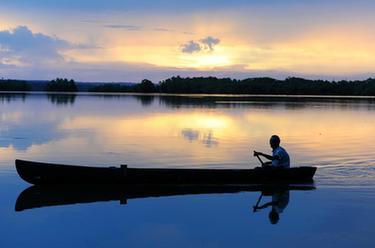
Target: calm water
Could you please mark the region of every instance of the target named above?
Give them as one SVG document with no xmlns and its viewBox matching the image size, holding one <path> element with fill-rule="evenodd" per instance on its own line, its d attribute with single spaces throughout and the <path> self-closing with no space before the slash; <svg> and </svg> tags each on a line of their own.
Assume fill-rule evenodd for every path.
<svg viewBox="0 0 375 248">
<path fill-rule="evenodd" d="M 0 225 L 0 247 L 244 247 L 302 247 L 374 247 L 375 221 L 375 100 L 357 99 L 285 98 L 242 97 L 95 95 L 56 95 L 32 94 L 26 95 L 0 94 Z M 289 151 L 294 166 L 313 165 L 319 167 L 315 182 L 315 190 L 289 190 L 289 203 L 284 207 L 277 225 L 271 225 L 268 217 L 271 207 L 253 213 L 252 208 L 261 193 L 253 192 L 189 195 L 128 199 L 127 205 L 120 205 L 120 200 L 38 208 L 15 212 L 15 205 L 18 197 L 29 185 L 18 178 L 14 168 L 14 159 L 19 158 L 31 160 L 99 166 L 113 166 L 125 163 L 132 167 L 230 168 L 246 168 L 259 166 L 257 160 L 251 156 L 254 149 L 270 153 L 268 139 L 271 134 L 280 134 L 283 145 Z M 272 196 L 266 195 L 261 200 L 261 204 L 272 200 Z"/>
</svg>

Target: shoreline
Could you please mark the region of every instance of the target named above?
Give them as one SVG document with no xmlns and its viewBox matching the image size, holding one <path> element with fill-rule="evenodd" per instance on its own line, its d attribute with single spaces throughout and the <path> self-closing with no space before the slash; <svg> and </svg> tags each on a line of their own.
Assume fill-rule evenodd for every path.
<svg viewBox="0 0 375 248">
<path fill-rule="evenodd" d="M 353 99 L 370 100 L 375 99 L 375 96 L 348 95 L 304 95 L 266 94 L 206 94 L 198 93 L 200 94 L 188 93 L 147 93 L 125 92 L 88 92 L 84 91 L 70 92 L 56 92 L 34 91 L 0 91 L 0 94 L 7 94 L 30 95 L 93 95 L 102 96 L 100 95 L 109 96 L 113 95 L 116 96 L 176 96 L 197 98 L 212 97 L 224 97 L 247 98 L 245 97 L 254 98 L 278 98 L 283 99 L 287 98 L 304 99 Z"/>
</svg>

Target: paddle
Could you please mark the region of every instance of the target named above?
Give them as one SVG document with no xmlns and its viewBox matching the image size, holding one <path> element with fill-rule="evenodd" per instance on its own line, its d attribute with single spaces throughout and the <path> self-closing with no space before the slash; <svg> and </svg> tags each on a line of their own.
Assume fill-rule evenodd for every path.
<svg viewBox="0 0 375 248">
<path fill-rule="evenodd" d="M 263 194 L 263 192 L 262 192 L 258 199 L 257 203 L 255 203 L 257 204 L 253 206 L 253 212 L 256 212 L 258 208 L 262 198 Z M 261 164 L 263 168 L 264 164 L 264 163 L 261 159 L 258 154 L 256 154 L 255 150 L 254 152 L 254 156 L 256 156 Z"/>
<path fill-rule="evenodd" d="M 261 159 L 258 154 L 256 154 L 255 150 L 254 152 L 254 156 L 256 156 L 260 162 L 263 168 L 264 164 L 264 163 Z"/>
<path fill-rule="evenodd" d="M 255 203 L 257 204 L 253 206 L 253 212 L 256 212 L 258 208 L 262 198 L 263 194 L 263 191 L 258 199 L 257 203 Z"/>
</svg>

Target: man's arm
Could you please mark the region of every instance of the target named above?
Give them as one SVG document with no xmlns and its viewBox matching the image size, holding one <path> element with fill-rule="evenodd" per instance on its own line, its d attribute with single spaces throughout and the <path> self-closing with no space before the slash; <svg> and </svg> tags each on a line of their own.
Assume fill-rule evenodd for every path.
<svg viewBox="0 0 375 248">
<path fill-rule="evenodd" d="M 266 203 L 260 206 L 257 206 L 256 209 L 262 209 L 266 208 L 270 206 L 274 206 L 278 205 L 278 201 L 272 201 L 267 203 Z"/>
<path fill-rule="evenodd" d="M 274 160 L 280 160 L 280 157 L 278 156 L 274 156 L 266 154 L 265 154 L 261 152 L 254 151 L 254 156 L 262 156 L 269 160 L 273 161 Z"/>
</svg>

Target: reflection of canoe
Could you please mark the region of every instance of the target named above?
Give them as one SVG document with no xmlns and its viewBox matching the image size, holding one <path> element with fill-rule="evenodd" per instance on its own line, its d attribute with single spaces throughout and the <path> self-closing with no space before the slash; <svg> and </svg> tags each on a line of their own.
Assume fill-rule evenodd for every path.
<svg viewBox="0 0 375 248">
<path fill-rule="evenodd" d="M 15 208 L 16 211 L 22 211 L 28 209 L 52 206 L 65 205 L 81 203 L 88 203 L 108 201 L 119 201 L 124 204 L 130 199 L 154 197 L 185 195 L 206 194 L 232 193 L 243 192 L 261 192 L 265 195 L 271 195 L 276 192 L 290 190 L 312 190 L 316 188 L 311 184 L 305 185 L 270 184 L 262 185 L 228 185 L 224 186 L 216 185 L 195 185 L 191 184 L 187 185 L 134 185 L 109 185 L 54 185 L 32 186 L 23 191 L 18 197 Z"/>
<path fill-rule="evenodd" d="M 112 167 L 91 167 L 51 164 L 18 160 L 16 160 L 16 165 L 17 171 L 21 178 L 30 183 L 35 185 L 48 184 L 236 184 L 278 182 L 302 182 L 311 181 L 316 171 L 316 167 L 297 167 L 288 169 L 276 168 L 268 168 L 264 169 L 260 168 L 252 169 L 164 169 L 142 168 L 127 168 L 125 165 L 120 168 Z"/>
</svg>

